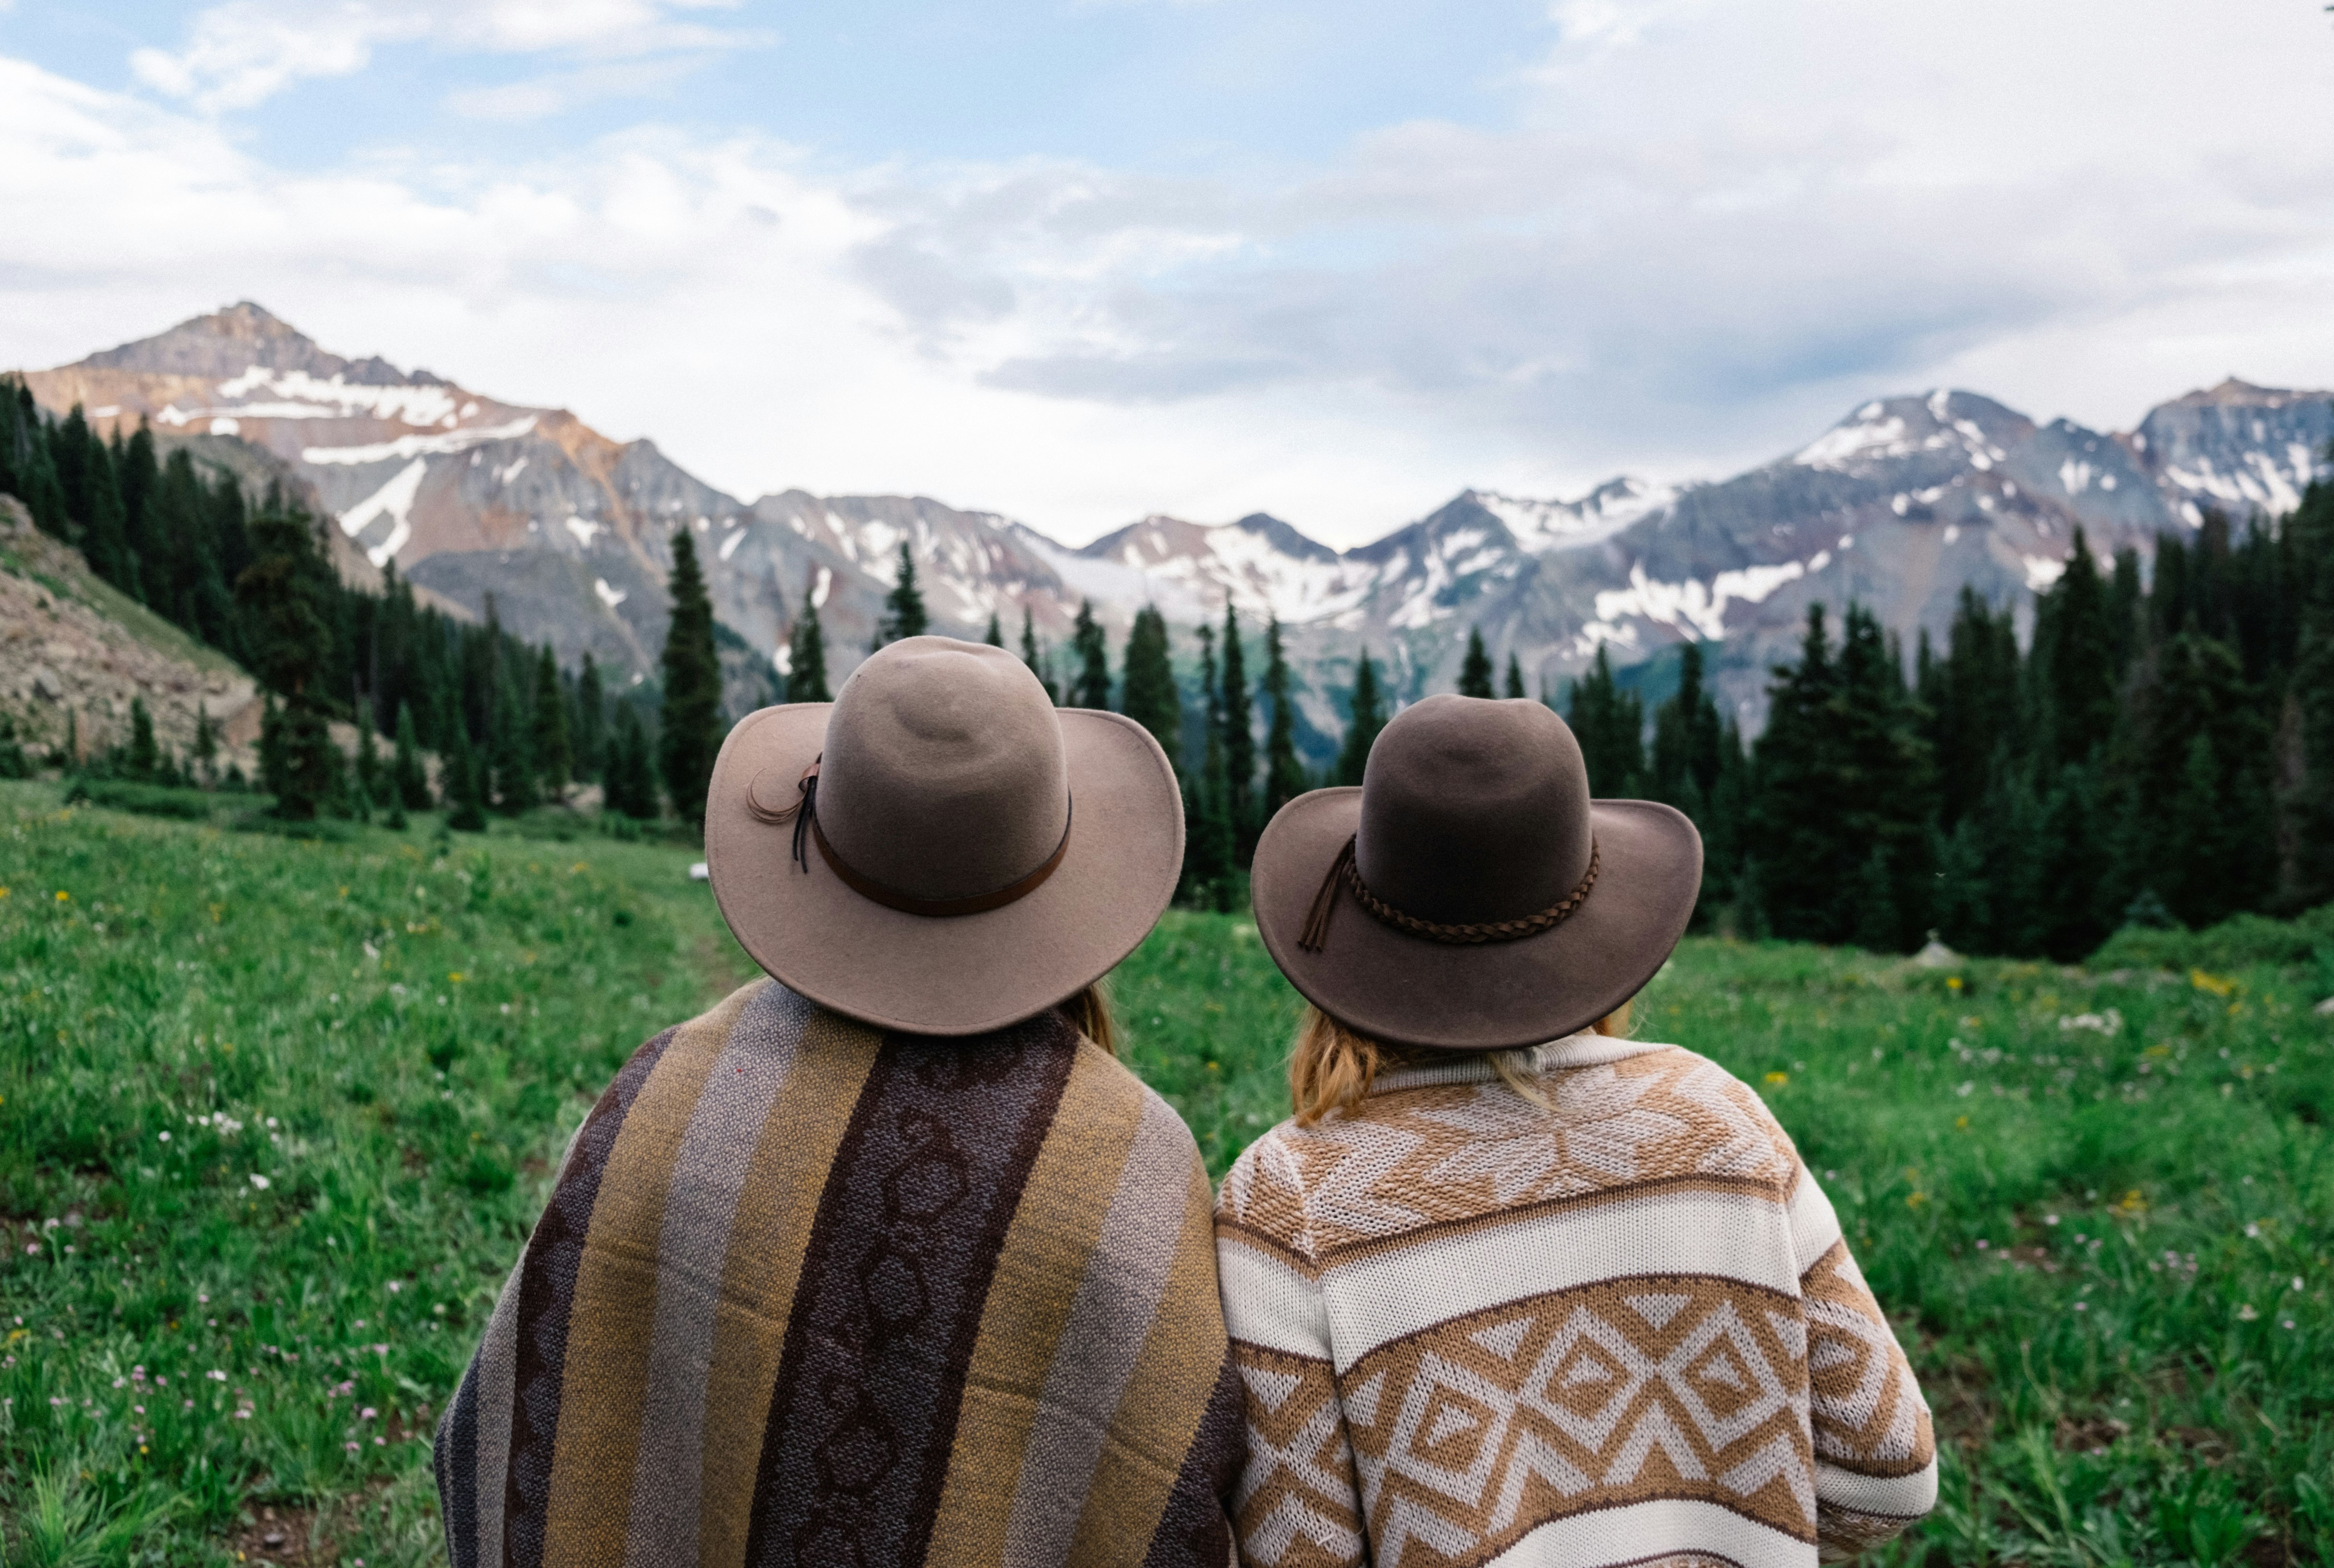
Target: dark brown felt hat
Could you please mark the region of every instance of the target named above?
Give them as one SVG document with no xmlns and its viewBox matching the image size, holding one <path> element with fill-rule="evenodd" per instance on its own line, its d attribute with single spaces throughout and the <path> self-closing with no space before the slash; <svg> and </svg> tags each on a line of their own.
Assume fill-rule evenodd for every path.
<svg viewBox="0 0 2334 1568">
<path fill-rule="evenodd" d="M 1056 708 L 1026 665 L 1001 649 L 927 635 L 891 644 L 859 665 L 832 704 L 795 704 L 759 709 L 731 730 L 713 770 L 706 821 L 707 861 L 719 909 L 744 948 L 773 976 L 814 1002 L 880 1027 L 925 1034 L 969 1034 L 999 1028 L 1070 998 L 1119 963 L 1155 924 L 1178 883 L 1184 839 L 1180 792 L 1165 755 L 1141 725 L 1111 712 Z"/>
<path fill-rule="evenodd" d="M 1528 699 L 1489 700 L 1442 695 L 1404 708 L 1379 735 L 1367 759 L 1363 786 L 1316 790 L 1288 803 L 1266 828 L 1253 859 L 1252 899 L 1259 932 L 1272 957 L 1301 994 L 1351 1030 L 1391 1044 L 1462 1050 L 1509 1049 L 1558 1039 L 1602 1018 L 1644 986 L 1683 936 L 1699 894 L 1703 851 L 1694 825 L 1675 809 L 1654 802 L 1591 800 L 1582 752 L 1567 724 L 1544 704 Z"/>
</svg>

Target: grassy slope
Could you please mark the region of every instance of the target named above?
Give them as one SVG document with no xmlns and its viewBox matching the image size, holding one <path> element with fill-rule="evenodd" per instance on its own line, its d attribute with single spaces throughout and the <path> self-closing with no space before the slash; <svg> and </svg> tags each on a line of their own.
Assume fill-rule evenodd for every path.
<svg viewBox="0 0 2334 1568">
<path fill-rule="evenodd" d="M 101 1561 L 227 1562 L 258 1541 L 257 1509 L 373 1564 L 433 1561 L 434 1523 L 422 1442 L 540 1200 L 546 1162 L 626 1051 L 751 973 L 675 848 L 465 839 L 442 859 L 421 831 L 318 846 L 54 808 L 54 789 L 0 785 L 0 1213 L 13 1227 L 0 1271 L 0 1514 L 15 1515 L 8 1562 L 50 1560 L 43 1540 L 123 1538 Z M 2334 1021 L 2310 1011 L 2334 975 L 2305 968 L 2114 979 L 2003 963 L 1930 975 L 1857 953 L 1689 943 L 1644 998 L 1640 1032 L 1692 1044 L 1762 1088 L 1831 1191 L 1878 1294 L 1897 1317 L 1950 1438 L 1946 1502 L 1900 1561 L 2205 1563 L 2319 1560 L 2334 1544 L 2329 1241 L 2334 1194 L 2324 1123 L 2334 1111 Z M 1282 1111 L 1281 1059 L 1297 1009 L 1244 921 L 1174 912 L 1114 979 L 1128 1059 L 1188 1115 L 1216 1171 Z"/>
</svg>

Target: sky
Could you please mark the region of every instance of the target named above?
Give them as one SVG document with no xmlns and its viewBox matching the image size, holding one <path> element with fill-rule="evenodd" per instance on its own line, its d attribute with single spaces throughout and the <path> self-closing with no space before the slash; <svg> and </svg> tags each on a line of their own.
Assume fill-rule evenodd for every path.
<svg viewBox="0 0 2334 1568">
<path fill-rule="evenodd" d="M 424 367 L 506 401 L 565 407 L 617 438 L 644 438 L 728 493 L 917 494 L 1016 516 L 1074 544 L 1155 511 L 1211 523 L 1267 510 L 1340 547 L 1369 541 L 1470 487 L 1568 497 L 1623 471 L 1669 483 L 1722 476 L 1793 448 L 1868 398 L 1945 384 L 1986 392 L 2034 417 L 2128 429 L 2151 404 L 2233 375 L 2271 386 L 2334 386 L 2334 19 L 2314 0 L 1970 0 L 1944 8 L 1861 0 L 1086 0 L 756 5 L 713 0 L 237 0 L 213 5 L 0 0 L 0 365 L 51 366 L 248 297 L 341 353 Z"/>
</svg>

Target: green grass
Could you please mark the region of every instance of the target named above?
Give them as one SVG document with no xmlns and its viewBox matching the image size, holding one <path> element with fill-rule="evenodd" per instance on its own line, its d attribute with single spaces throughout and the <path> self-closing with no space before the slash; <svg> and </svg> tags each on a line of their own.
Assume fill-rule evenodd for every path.
<svg viewBox="0 0 2334 1568">
<path fill-rule="evenodd" d="M 392 1565 L 438 1560 L 426 1437 L 542 1198 L 549 1159 L 625 1053 L 752 973 L 673 844 L 614 842 L 543 820 L 439 849 L 431 822 L 318 844 L 89 810 L 59 811 L 56 787 L 0 784 L 0 1550 L 8 1563 L 229 1563 L 271 1531 L 315 1534 L 322 1561 Z M 1915 1358 L 1945 1438 L 1945 1500 L 1894 1563 L 2069 1564 L 2321 1562 L 2334 1549 L 2334 1315 L 2328 1311 L 2334 1188 L 2326 1123 L 2334 1111 L 2334 958 L 2268 940 L 2212 950 L 2306 958 L 2190 974 L 2177 943 L 2112 974 L 1983 961 L 1937 973 L 1855 952 L 1690 941 L 1642 999 L 1638 1031 L 1709 1053 L 1764 1092 L 1833 1195 L 1868 1275 Z M 1184 1111 L 1216 1173 L 1285 1108 L 1283 1064 L 1297 1007 L 1243 919 L 1174 912 L 1112 981 L 1129 1062 Z"/>
</svg>

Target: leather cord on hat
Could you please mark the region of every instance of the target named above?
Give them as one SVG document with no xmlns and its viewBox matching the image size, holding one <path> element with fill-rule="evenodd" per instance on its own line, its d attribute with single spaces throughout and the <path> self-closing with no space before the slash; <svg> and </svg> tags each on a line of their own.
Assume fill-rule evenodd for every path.
<svg viewBox="0 0 2334 1568">
<path fill-rule="evenodd" d="M 855 870 L 834 851 L 817 822 L 815 798 L 822 754 L 806 767 L 797 784 L 798 802 L 775 812 L 755 801 L 750 786 L 746 798 L 750 813 L 775 825 L 791 821 L 795 825 L 790 857 L 808 874 L 808 845 L 815 843 L 822 859 L 848 888 L 871 900 L 902 912 L 927 917 L 949 917 L 983 912 L 1008 905 L 1027 895 L 1046 880 L 1065 859 L 1074 819 L 1074 799 L 1069 804 L 1063 836 L 1046 861 L 1018 880 L 988 892 L 948 899 L 921 899 L 886 886 Z"/>
<path fill-rule="evenodd" d="M 1578 909 L 1597 879 L 1601 850 L 1593 836 L 1590 863 L 1583 879 L 1563 900 L 1536 914 L 1508 920 L 1463 924 L 1441 924 L 1419 919 L 1391 906 L 1370 890 L 1361 877 L 1355 857 L 1356 835 L 1350 835 L 1322 881 L 1298 938 L 1299 948 L 1311 952 L 1322 952 L 1341 883 L 1350 888 L 1356 900 L 1378 920 L 1398 930 L 1435 941 L 1457 945 L 1509 941 L 1538 935 L 1555 927 Z"/>
</svg>

